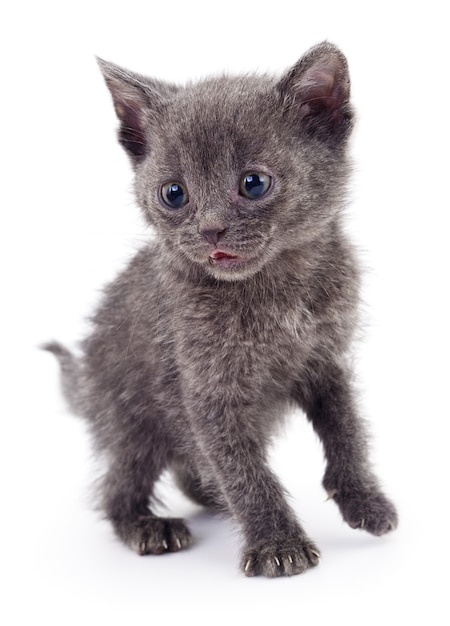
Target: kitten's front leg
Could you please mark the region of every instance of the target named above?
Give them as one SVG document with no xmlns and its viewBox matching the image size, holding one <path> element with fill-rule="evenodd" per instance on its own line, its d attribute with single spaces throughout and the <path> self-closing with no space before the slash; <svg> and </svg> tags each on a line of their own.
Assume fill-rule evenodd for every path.
<svg viewBox="0 0 450 626">
<path fill-rule="evenodd" d="M 184 521 L 176 518 L 162 518 L 155 515 L 149 507 L 149 502 L 152 498 L 155 483 L 164 468 L 163 462 L 162 443 L 147 439 L 132 446 L 121 445 L 114 455 L 112 449 L 109 454 L 110 465 L 101 485 L 102 504 L 107 517 L 111 522 L 116 534 L 123 542 L 140 555 L 159 554 L 178 551 L 189 546 L 192 542 L 191 534 Z"/>
<path fill-rule="evenodd" d="M 257 426 L 261 420 L 250 403 L 239 404 L 219 390 L 212 394 L 207 392 L 189 394 L 188 411 L 203 460 L 198 463 L 199 471 L 209 478 L 213 475 L 221 491 L 223 499 L 234 518 L 240 523 L 247 545 L 241 560 L 241 568 L 247 576 L 263 575 L 271 577 L 298 574 L 317 564 L 320 556 L 317 548 L 299 524 L 284 497 L 282 487 L 266 463 L 264 439 Z"/>
<path fill-rule="evenodd" d="M 336 501 L 344 519 L 352 528 L 362 528 L 375 535 L 381 535 L 396 528 L 398 519 L 395 507 L 381 491 L 378 482 L 369 465 L 366 437 L 363 425 L 357 415 L 347 372 L 338 366 L 330 365 L 324 370 L 321 364 L 311 367 L 310 384 L 306 387 L 298 388 L 297 399 L 305 410 L 323 444 L 327 463 L 323 484 L 330 497 Z"/>
</svg>

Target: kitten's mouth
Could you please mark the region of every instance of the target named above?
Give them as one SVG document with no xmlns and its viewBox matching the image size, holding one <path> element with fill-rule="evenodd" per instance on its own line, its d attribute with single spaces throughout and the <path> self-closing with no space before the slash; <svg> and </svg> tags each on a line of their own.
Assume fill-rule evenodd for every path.
<svg viewBox="0 0 450 626">
<path fill-rule="evenodd" d="M 230 254 L 217 249 L 210 254 L 209 259 L 209 263 L 212 265 L 217 265 L 221 267 L 228 268 L 234 267 L 243 263 L 244 259 L 239 256 Z"/>
</svg>

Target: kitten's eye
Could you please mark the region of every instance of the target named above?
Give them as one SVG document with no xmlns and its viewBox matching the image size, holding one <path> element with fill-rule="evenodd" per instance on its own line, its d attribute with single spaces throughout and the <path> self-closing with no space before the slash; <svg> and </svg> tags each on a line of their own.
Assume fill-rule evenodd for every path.
<svg viewBox="0 0 450 626">
<path fill-rule="evenodd" d="M 262 197 L 267 192 L 271 185 L 272 180 L 271 177 L 265 174 L 257 173 L 251 173 L 246 175 L 241 179 L 240 186 L 240 194 L 249 199 L 256 199 Z"/>
<path fill-rule="evenodd" d="M 181 183 L 177 182 L 171 182 L 162 186 L 161 191 L 161 196 L 164 204 L 170 208 L 177 209 L 183 207 L 187 203 L 189 198 L 187 190 Z"/>
</svg>

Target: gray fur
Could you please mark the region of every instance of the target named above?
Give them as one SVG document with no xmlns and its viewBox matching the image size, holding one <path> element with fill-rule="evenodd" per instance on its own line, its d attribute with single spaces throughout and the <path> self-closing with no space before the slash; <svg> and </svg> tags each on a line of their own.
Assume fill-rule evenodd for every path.
<svg viewBox="0 0 450 626">
<path fill-rule="evenodd" d="M 280 79 L 264 76 L 221 77 L 179 87 L 140 76 L 99 60 L 120 121 L 119 137 L 134 166 L 136 196 L 144 215 L 158 235 L 106 289 L 79 361 L 57 344 L 47 346 L 61 360 L 65 393 L 73 409 L 88 419 L 97 449 L 109 463 L 102 485 L 102 506 L 118 536 L 140 554 L 176 551 L 191 544 L 191 536 L 183 520 L 157 518 L 151 511 L 154 485 L 164 469 L 171 468 L 181 489 L 196 502 L 229 513 L 240 525 L 245 543 L 241 564 L 244 574 L 273 576 L 297 574 L 317 564 L 320 552 L 302 529 L 266 459 L 268 444 L 291 406 L 301 406 L 323 443 L 327 464 L 323 485 L 349 524 L 380 536 L 397 525 L 396 510 L 382 493 L 368 463 L 365 432 L 356 412 L 348 356 L 357 322 L 359 270 L 341 223 L 349 170 L 347 142 L 353 124 L 347 63 L 340 50 L 325 42 L 312 49 Z M 272 188 L 259 198 L 249 199 L 238 192 L 243 175 L 257 172 L 272 177 Z M 190 201 L 180 208 L 168 208 L 161 198 L 161 186 L 174 181 L 187 187 Z"/>
</svg>

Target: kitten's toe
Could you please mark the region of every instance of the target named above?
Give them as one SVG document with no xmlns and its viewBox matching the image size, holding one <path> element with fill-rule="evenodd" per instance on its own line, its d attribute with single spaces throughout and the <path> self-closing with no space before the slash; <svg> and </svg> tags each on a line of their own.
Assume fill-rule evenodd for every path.
<svg viewBox="0 0 450 626">
<path fill-rule="evenodd" d="M 353 494 L 341 495 L 337 492 L 333 497 L 338 504 L 344 519 L 348 523 L 350 527 L 362 529 L 376 536 L 380 536 L 394 530 L 398 524 L 398 516 L 395 507 L 384 494 L 376 491 L 369 491 L 364 493 L 358 492 Z"/>
<path fill-rule="evenodd" d="M 148 516 L 142 516 L 136 521 L 129 524 L 127 529 L 121 529 L 120 535 L 130 547 L 140 555 L 155 554 L 162 554 L 166 552 L 176 552 L 190 546 L 192 542 L 191 534 L 183 520 L 171 518 L 160 518 Z"/>
<path fill-rule="evenodd" d="M 320 554 L 316 546 L 306 536 L 294 539 L 289 539 L 285 541 L 267 542 L 263 542 L 247 550 L 244 554 L 242 561 L 242 570 L 246 576 L 258 576 L 260 575 L 270 577 L 289 576 L 299 574 L 319 563 Z"/>
</svg>

